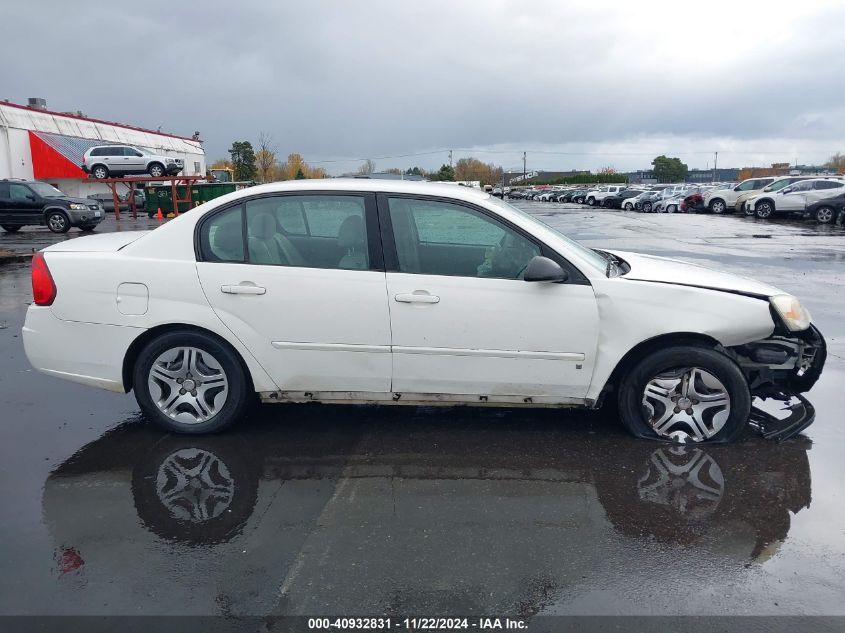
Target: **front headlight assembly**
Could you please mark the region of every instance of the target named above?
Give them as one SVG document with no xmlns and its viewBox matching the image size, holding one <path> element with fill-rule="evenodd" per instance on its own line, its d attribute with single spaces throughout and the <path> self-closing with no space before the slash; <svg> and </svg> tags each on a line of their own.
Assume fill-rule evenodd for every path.
<svg viewBox="0 0 845 633">
<path fill-rule="evenodd" d="M 794 332 L 806 330 L 810 325 L 811 321 L 811 317 L 808 311 L 804 308 L 796 297 L 789 295 L 777 295 L 770 298 L 770 302 L 775 311 L 779 314 L 783 322 L 789 330 Z"/>
<path fill-rule="evenodd" d="M 68 208 L 75 210 L 84 210 L 88 208 L 87 205 L 78 203 L 70 203 Z"/>
</svg>

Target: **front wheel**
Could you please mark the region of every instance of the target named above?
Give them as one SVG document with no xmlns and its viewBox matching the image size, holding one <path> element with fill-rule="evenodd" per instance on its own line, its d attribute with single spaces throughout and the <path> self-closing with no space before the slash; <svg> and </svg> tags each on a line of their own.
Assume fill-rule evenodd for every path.
<svg viewBox="0 0 845 633">
<path fill-rule="evenodd" d="M 56 211 L 48 214 L 47 219 L 47 225 L 50 231 L 57 233 L 66 233 L 70 228 L 70 221 L 66 214 L 60 211 Z"/>
<path fill-rule="evenodd" d="M 711 212 L 718 214 L 724 213 L 726 209 L 726 205 L 724 201 L 720 199 L 716 199 L 709 204 Z"/>
<path fill-rule="evenodd" d="M 740 368 L 729 358 L 716 350 L 687 345 L 661 349 L 647 356 L 631 367 L 622 379 L 618 394 L 619 411 L 623 425 L 635 436 L 678 443 L 701 442 L 727 442 L 736 439 L 743 431 L 748 421 L 751 407 L 751 397 L 746 379 Z"/>
<path fill-rule="evenodd" d="M 771 217 L 773 213 L 773 208 L 771 203 L 767 202 L 761 202 L 756 205 L 755 210 L 755 214 L 757 218 L 762 219 L 767 219 Z"/>
<path fill-rule="evenodd" d="M 240 360 L 234 351 L 211 336 L 199 332 L 178 331 L 164 334 L 150 342 L 141 352 L 135 364 L 133 375 L 133 386 L 139 406 L 157 424 L 169 431 L 190 434 L 214 433 L 230 426 L 244 414 L 249 403 L 250 390 L 248 380 Z"/>
<path fill-rule="evenodd" d="M 152 163 L 149 167 L 148 173 L 149 171 L 150 176 L 155 177 L 163 177 L 165 172 L 164 168 L 161 164 L 157 163 Z"/>
<path fill-rule="evenodd" d="M 642 206 L 642 210 L 645 212 L 651 212 L 653 207 L 651 202 L 644 202 Z"/>
<path fill-rule="evenodd" d="M 835 217 L 835 213 L 833 208 L 824 206 L 815 211 L 815 220 L 819 223 L 824 224 L 828 224 L 832 222 Z"/>
</svg>

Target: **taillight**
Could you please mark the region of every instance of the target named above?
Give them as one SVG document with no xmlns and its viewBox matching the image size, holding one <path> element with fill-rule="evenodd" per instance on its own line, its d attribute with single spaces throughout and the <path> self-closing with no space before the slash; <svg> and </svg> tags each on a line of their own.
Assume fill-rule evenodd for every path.
<svg viewBox="0 0 845 633">
<path fill-rule="evenodd" d="M 48 306 L 52 304 L 56 296 L 57 289 L 44 257 L 43 253 L 39 252 L 32 257 L 32 284 L 34 303 L 40 306 Z"/>
</svg>

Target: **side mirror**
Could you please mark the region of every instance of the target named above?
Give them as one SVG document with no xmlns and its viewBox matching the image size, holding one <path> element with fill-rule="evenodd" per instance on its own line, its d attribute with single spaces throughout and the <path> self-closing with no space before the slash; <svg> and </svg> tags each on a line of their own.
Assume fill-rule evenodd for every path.
<svg viewBox="0 0 845 633">
<path fill-rule="evenodd" d="M 36 198 L 34 194 L 28 194 L 27 193 L 26 198 L 31 201 L 36 201 Z"/>
<path fill-rule="evenodd" d="M 790 187 L 785 187 L 779 192 L 782 194 L 787 194 L 792 192 L 794 188 Z"/>
<path fill-rule="evenodd" d="M 530 261 L 524 272 L 523 279 L 527 282 L 565 282 L 569 276 L 567 272 L 558 264 L 551 259 L 541 256 L 534 256 Z"/>
</svg>

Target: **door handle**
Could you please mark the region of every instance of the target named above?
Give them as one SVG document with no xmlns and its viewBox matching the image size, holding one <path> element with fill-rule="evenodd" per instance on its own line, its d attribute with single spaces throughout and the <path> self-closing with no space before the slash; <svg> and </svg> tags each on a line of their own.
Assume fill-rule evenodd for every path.
<svg viewBox="0 0 845 633">
<path fill-rule="evenodd" d="M 254 285 L 255 284 L 246 284 L 242 283 L 237 285 L 225 285 L 221 286 L 221 292 L 228 294 L 261 295 L 266 294 L 266 288 Z"/>
<path fill-rule="evenodd" d="M 395 295 L 394 299 L 398 302 L 409 303 L 421 303 L 434 304 L 439 303 L 441 297 L 425 293 L 401 293 Z"/>
</svg>

